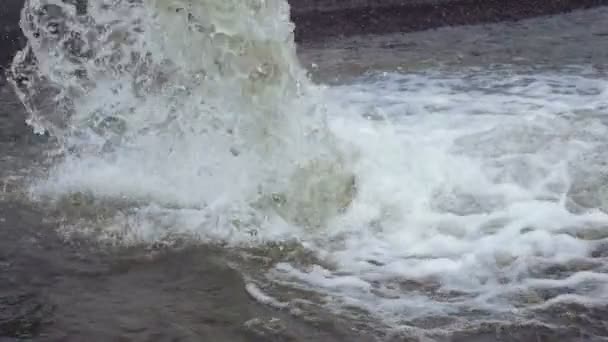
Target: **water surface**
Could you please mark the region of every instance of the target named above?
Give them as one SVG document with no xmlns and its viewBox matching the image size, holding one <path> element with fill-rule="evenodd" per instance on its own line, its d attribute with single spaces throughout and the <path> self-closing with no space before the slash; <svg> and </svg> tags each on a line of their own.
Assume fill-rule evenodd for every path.
<svg viewBox="0 0 608 342">
<path fill-rule="evenodd" d="M 233 37 L 208 37 L 204 27 L 188 36 L 207 48 L 202 56 L 176 37 L 185 32 L 180 17 L 166 12 L 160 25 L 172 25 L 166 39 L 150 41 L 136 35 L 122 42 L 105 30 L 93 31 L 130 51 L 107 55 L 102 44 L 76 56 L 52 54 L 54 33 L 33 50 L 55 62 L 37 67 L 36 75 L 52 75 L 62 107 L 50 107 L 43 88 L 21 88 L 40 130 L 49 129 L 52 137 L 32 137 L 22 123 L 26 116 L 8 88 L 3 88 L 3 159 L 2 225 L 5 278 L 2 285 L 2 332 L 9 337 L 35 335 L 41 340 L 111 339 L 150 340 L 174 337 L 195 341 L 207 336 L 220 340 L 375 340 L 502 341 L 602 340 L 605 332 L 607 210 L 605 157 L 608 109 L 606 71 L 608 40 L 602 31 L 608 12 L 598 9 L 507 24 L 439 29 L 419 33 L 363 37 L 299 46 L 299 58 L 315 80 L 332 86 L 322 88 L 307 81 L 290 45 L 260 43 L 263 36 L 279 42 L 286 33 L 264 15 L 282 11 L 279 7 L 262 10 L 253 20 L 260 29 L 250 32 L 235 23 Z M 176 49 L 131 65 L 131 56 L 172 43 Z M 63 33 L 90 30 L 90 23 L 76 18 Z M 116 27 L 114 32 L 155 32 L 156 26 Z M 113 24 L 114 12 L 99 7 L 96 20 Z M 344 191 L 353 179 L 357 191 Z M 208 62 L 221 56 L 223 65 Z"/>
</svg>

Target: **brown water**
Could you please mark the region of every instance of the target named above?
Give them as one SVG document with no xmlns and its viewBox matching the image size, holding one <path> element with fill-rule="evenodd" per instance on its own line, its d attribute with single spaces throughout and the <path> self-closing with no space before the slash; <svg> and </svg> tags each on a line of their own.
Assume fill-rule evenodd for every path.
<svg viewBox="0 0 608 342">
<path fill-rule="evenodd" d="M 102 245 L 76 237 L 64 238 L 55 230 L 67 220 L 78 221 L 79 217 L 104 214 L 102 208 L 88 206 L 84 201 L 55 206 L 32 202 L 22 191 L 29 175 L 44 168 L 45 137 L 32 136 L 24 123 L 24 112 L 10 89 L 2 87 L 0 101 L 0 340 L 82 341 L 418 341 L 420 337 L 410 332 L 389 334 L 376 324 L 366 324 L 364 320 L 354 322 L 319 309 L 299 315 L 258 303 L 246 293 L 244 276 L 232 266 L 242 262 L 238 253 L 218 246 L 198 245 L 178 241 L 174 244 L 130 248 Z M 358 37 L 300 46 L 300 57 L 316 79 L 332 83 L 342 83 L 368 71 L 389 70 L 414 71 L 434 67 L 456 70 L 467 67 L 501 64 L 557 70 L 573 65 L 586 65 L 594 68 L 599 75 L 608 69 L 608 9 L 604 8 L 514 23 L 440 29 L 416 33 Z M 547 309 L 533 321 L 504 323 L 488 322 L 476 327 L 453 331 L 433 338 L 442 341 L 600 341 L 608 339 L 608 308 L 566 304 Z M 283 258 L 270 247 L 256 253 L 279 259 Z M 262 265 L 254 263 L 238 265 L 250 273 Z M 415 323 L 421 327 L 438 325 L 432 320 Z M 280 296 L 289 300 L 291 290 L 285 289 Z"/>
</svg>

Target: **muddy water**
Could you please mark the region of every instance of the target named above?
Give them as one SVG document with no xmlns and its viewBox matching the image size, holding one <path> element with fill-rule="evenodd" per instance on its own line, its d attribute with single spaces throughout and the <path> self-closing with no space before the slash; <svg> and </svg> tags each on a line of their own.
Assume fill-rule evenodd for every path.
<svg viewBox="0 0 608 342">
<path fill-rule="evenodd" d="M 68 240 L 54 230 L 69 220 L 76 223 L 80 217 L 103 214 L 103 208 L 90 206 L 80 201 L 52 207 L 30 201 L 22 191 L 33 171 L 44 166 L 44 153 L 48 138 L 32 136 L 23 122 L 24 111 L 10 90 L 3 86 L 0 101 L 0 178 L 0 338 L 7 340 L 29 339 L 43 341 L 207 341 L 370 341 L 375 340 L 416 341 L 420 339 L 418 332 L 387 333 L 375 324 L 351 320 L 317 309 L 300 315 L 255 301 L 245 290 L 246 278 L 232 266 L 242 261 L 235 252 L 218 246 L 198 245 L 178 241 L 172 245 L 159 245 L 129 248 L 99 244 L 72 236 Z M 608 32 L 605 27 L 608 17 L 608 9 L 595 9 L 555 17 L 535 19 L 516 23 L 442 29 L 417 33 L 362 37 L 311 44 L 299 47 L 301 58 L 317 80 L 333 83 L 347 83 L 354 78 L 369 71 L 418 71 L 433 68 L 448 70 L 506 64 L 514 68 L 560 70 L 577 64 L 592 68 L 595 75 L 603 75 L 608 67 Z M 473 328 L 464 328 L 434 338 L 447 341 L 600 341 L 608 335 L 605 319 L 608 309 L 577 304 L 560 304 L 538 314 L 536 321 L 487 323 Z M 271 259 L 283 258 L 274 246 L 256 253 Z M 303 295 L 289 289 L 276 291 L 286 300 Z M 236 267 L 253 273 L 260 264 L 253 263 Z M 432 319 L 416 322 L 417 327 L 438 326 Z M 598 249 L 595 256 L 606 257 L 606 250 Z M 300 255 L 300 262 L 307 262 L 308 255 Z"/>
</svg>

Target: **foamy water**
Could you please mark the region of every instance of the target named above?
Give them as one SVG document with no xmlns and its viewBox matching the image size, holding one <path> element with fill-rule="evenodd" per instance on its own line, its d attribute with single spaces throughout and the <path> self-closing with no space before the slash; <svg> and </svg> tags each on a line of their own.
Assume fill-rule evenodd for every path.
<svg viewBox="0 0 608 342">
<path fill-rule="evenodd" d="M 362 156 L 355 168 L 358 181 L 358 194 L 349 211 L 336 219 L 320 238 L 311 243 L 329 268 L 316 265 L 303 267 L 280 263 L 272 270 L 270 278 L 283 284 L 315 287 L 332 298 L 330 307 L 356 306 L 380 317 L 383 322 L 397 327 L 416 319 L 458 315 L 455 323 L 464 324 L 491 313 L 523 318 L 550 303 L 578 301 L 588 304 L 605 305 L 608 293 L 605 260 L 591 256 L 605 245 L 607 231 L 605 166 L 607 81 L 586 74 L 581 67 L 576 74 L 513 72 L 507 67 L 493 70 L 472 69 L 456 73 L 431 71 L 413 75 L 387 74 L 363 78 L 357 83 L 333 88 L 329 91 L 337 114 L 332 126 L 338 135 L 355 145 Z"/>
<path fill-rule="evenodd" d="M 574 67 L 560 71 L 514 70 L 507 66 L 479 69 L 373 74 L 344 85 L 328 87 L 311 84 L 297 60 L 285 1 L 154 1 L 143 4 L 121 1 L 91 3 L 85 16 L 68 5 L 31 0 L 25 8 L 22 26 L 31 43 L 13 62 L 13 82 L 32 116 L 29 121 L 38 131 L 47 130 L 59 140 L 59 158 L 46 178 L 34 181 L 31 190 L 34 199 L 63 201 L 77 195 L 92 199 L 93 206 L 116 206 L 109 217 L 77 218 L 64 227 L 68 233 L 89 231 L 118 243 L 153 243 L 177 235 L 238 247 L 264 247 L 268 243 L 294 243 L 315 255 L 315 262 L 281 260 L 251 276 L 263 286 L 276 285 L 318 293 L 320 300 L 293 297 L 275 299 L 252 282 L 247 291 L 265 301 L 293 307 L 303 300 L 349 316 L 364 314 L 393 329 L 416 325 L 415 320 L 448 317 L 447 326 L 461 325 L 487 317 L 514 320 L 528 317 L 536 310 L 562 301 L 604 306 L 608 297 L 608 278 L 601 252 L 608 236 L 606 169 L 608 82 L 589 69 Z"/>
</svg>

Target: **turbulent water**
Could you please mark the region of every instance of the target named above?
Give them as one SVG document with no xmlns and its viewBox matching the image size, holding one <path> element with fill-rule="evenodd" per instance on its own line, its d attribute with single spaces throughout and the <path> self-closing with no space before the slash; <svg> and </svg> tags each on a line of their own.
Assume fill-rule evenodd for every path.
<svg viewBox="0 0 608 342">
<path fill-rule="evenodd" d="M 11 65 L 12 82 L 31 116 L 28 121 L 38 133 L 48 132 L 56 141 L 48 175 L 33 180 L 29 191 L 34 199 L 59 203 L 88 202 L 93 208 L 91 217 L 72 217 L 60 231 L 119 244 L 150 244 L 183 239 L 223 245 L 237 252 L 238 266 L 251 281 L 246 290 L 261 301 L 301 316 L 324 309 L 380 329 L 432 337 L 485 322 L 543 322 L 542 313 L 566 303 L 592 307 L 606 306 L 608 299 L 608 276 L 606 266 L 608 192 L 606 160 L 608 147 L 608 80 L 597 69 L 576 66 L 555 70 L 498 66 L 437 71 L 369 73 L 342 85 L 324 86 L 312 83 L 296 58 L 287 3 L 283 0 L 93 1 L 85 11 L 59 1 L 30 0 L 22 13 L 22 27 L 30 42 Z"/>
<path fill-rule="evenodd" d="M 217 231 L 214 237 L 225 238 L 233 232 L 264 224 L 269 213 L 262 214 L 264 207 L 275 207 L 289 221 L 318 225 L 325 221 L 326 197 L 334 196 L 325 186 L 344 180 L 352 183 L 352 177 L 342 171 L 345 155 L 338 155 L 326 126 L 324 109 L 316 101 L 318 90 L 308 82 L 304 71 L 297 63 L 287 2 L 239 1 L 162 1 L 141 3 L 115 1 L 91 4 L 86 15 L 78 15 L 74 6 L 31 1 L 25 9 L 23 24 L 30 46 L 16 58 L 12 71 L 25 103 L 32 113 L 31 124 L 39 131 L 46 130 L 59 140 L 66 159 L 52 172 L 53 181 L 41 186 L 51 193 L 86 192 L 110 198 L 117 197 L 183 209 L 194 209 Z M 319 172 L 327 172 L 326 182 L 315 179 Z"/>
</svg>

